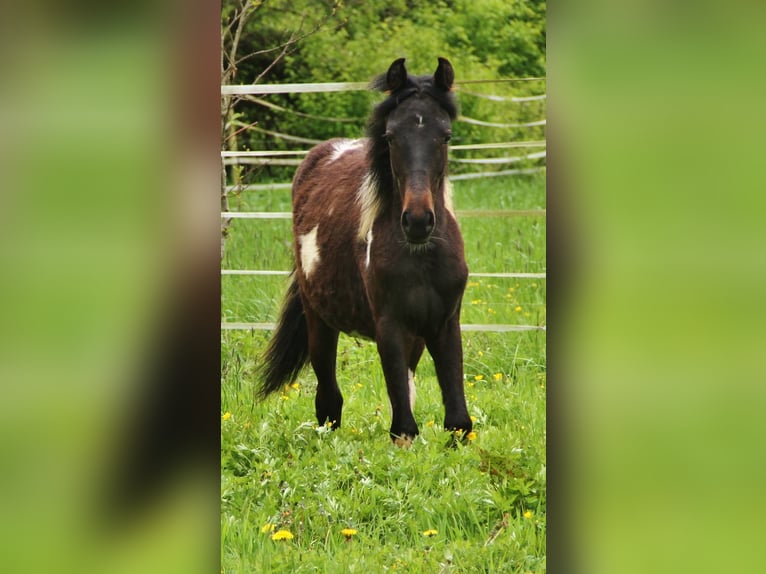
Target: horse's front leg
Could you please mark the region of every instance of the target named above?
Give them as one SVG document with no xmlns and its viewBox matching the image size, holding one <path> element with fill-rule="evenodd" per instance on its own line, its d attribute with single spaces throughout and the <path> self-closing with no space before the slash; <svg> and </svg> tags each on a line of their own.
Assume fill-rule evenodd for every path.
<svg viewBox="0 0 766 574">
<path fill-rule="evenodd" d="M 419 431 L 412 412 L 412 405 L 410 401 L 409 365 L 416 341 L 415 337 L 393 321 L 382 319 L 376 324 L 376 342 L 382 365 L 388 393 L 392 409 L 392 422 L 390 430 L 390 435 L 395 444 L 407 447 L 411 445 L 412 441 Z"/>
<path fill-rule="evenodd" d="M 458 317 L 459 313 L 448 321 L 444 328 L 435 336 L 426 341 L 427 347 L 433 359 L 442 395 L 445 410 L 444 429 L 454 431 L 458 430 L 468 434 L 472 429 L 472 422 L 467 407 L 464 390 L 462 342 Z"/>
</svg>

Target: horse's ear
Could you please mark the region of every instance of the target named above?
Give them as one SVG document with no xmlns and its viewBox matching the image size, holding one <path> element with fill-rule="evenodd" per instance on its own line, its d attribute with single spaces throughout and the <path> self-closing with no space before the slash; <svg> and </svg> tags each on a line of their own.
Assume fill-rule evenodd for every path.
<svg viewBox="0 0 766 574">
<path fill-rule="evenodd" d="M 407 71 L 404 63 L 406 58 L 399 58 L 392 63 L 386 75 L 386 79 L 387 89 L 394 92 L 405 86 L 407 76 Z"/>
<path fill-rule="evenodd" d="M 440 89 L 446 91 L 450 90 L 454 81 L 454 71 L 450 62 L 445 58 L 439 57 L 438 60 L 439 63 L 436 71 L 434 75 L 435 85 Z"/>
</svg>

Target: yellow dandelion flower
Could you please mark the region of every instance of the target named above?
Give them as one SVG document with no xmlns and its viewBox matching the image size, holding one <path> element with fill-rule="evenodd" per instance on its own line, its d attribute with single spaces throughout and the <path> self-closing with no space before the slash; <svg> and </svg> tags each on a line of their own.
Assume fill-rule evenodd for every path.
<svg viewBox="0 0 766 574">
<path fill-rule="evenodd" d="M 470 418 L 472 422 L 476 422 L 477 421 L 477 417 L 473 416 L 470 416 Z"/>
<path fill-rule="evenodd" d="M 281 399 L 285 401 L 289 400 L 289 396 L 284 394 L 282 396 L 281 394 Z"/>
<path fill-rule="evenodd" d="M 430 427 L 434 426 L 435 423 L 434 420 L 428 420 L 430 421 L 426 422 L 426 427 Z"/>
<path fill-rule="evenodd" d="M 469 381 L 468 383 L 467 381 L 467 386 L 470 387 L 471 387 L 475 386 L 475 382 Z"/>
<path fill-rule="evenodd" d="M 345 528 L 340 532 L 348 539 L 357 534 L 357 530 L 352 528 Z"/>
<path fill-rule="evenodd" d="M 483 351 L 479 350 L 481 351 L 478 351 L 478 355 L 479 357 L 483 357 L 484 354 Z"/>
<path fill-rule="evenodd" d="M 290 385 L 292 389 L 298 390 L 300 388 L 300 384 L 296 382 L 297 383 L 293 383 Z"/>
<path fill-rule="evenodd" d="M 474 378 L 476 381 L 480 381 L 484 379 L 484 376 L 482 374 L 478 374 L 474 376 Z"/>
<path fill-rule="evenodd" d="M 231 413 L 227 411 L 221 416 L 222 420 L 226 421 L 230 419 L 232 415 L 231 414 Z"/>
<path fill-rule="evenodd" d="M 483 302 L 479 299 L 475 299 L 471 301 L 472 306 L 473 305 L 478 305 L 482 303 Z"/>
<path fill-rule="evenodd" d="M 426 537 L 431 537 L 439 533 L 438 532 L 438 531 L 434 529 L 428 529 L 421 534 Z"/>
<path fill-rule="evenodd" d="M 275 525 L 270 523 L 266 523 L 261 529 L 262 534 L 263 533 L 272 532 L 275 530 Z"/>
<path fill-rule="evenodd" d="M 276 541 L 289 540 L 294 538 L 293 534 L 287 530 L 280 530 L 271 535 L 271 539 Z"/>
<path fill-rule="evenodd" d="M 522 307 L 520 306 L 516 306 L 514 310 L 514 311 L 518 312 L 522 311 Z"/>
<path fill-rule="evenodd" d="M 525 519 L 528 519 L 532 517 L 532 512 L 529 510 L 528 510 L 524 512 L 523 515 Z"/>
<path fill-rule="evenodd" d="M 469 441 L 473 441 L 477 438 L 477 434 L 475 431 L 471 431 L 466 435 L 466 439 Z"/>
<path fill-rule="evenodd" d="M 503 374 L 499 372 L 498 373 L 494 373 L 493 377 L 495 381 L 499 381 L 502 380 L 503 376 Z"/>
<path fill-rule="evenodd" d="M 359 383 L 358 384 L 357 382 L 356 387 L 360 389 L 363 388 L 363 384 Z"/>
</svg>

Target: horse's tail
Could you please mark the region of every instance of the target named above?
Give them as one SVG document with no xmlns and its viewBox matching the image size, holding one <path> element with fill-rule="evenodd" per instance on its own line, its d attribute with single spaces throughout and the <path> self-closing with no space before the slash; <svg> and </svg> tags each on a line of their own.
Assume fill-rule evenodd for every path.
<svg viewBox="0 0 766 574">
<path fill-rule="evenodd" d="M 307 324 L 296 278 L 293 273 L 276 328 L 265 352 L 259 372 L 261 383 L 258 394 L 261 399 L 265 399 L 269 395 L 283 388 L 285 384 L 293 383 L 308 360 L 309 356 Z"/>
</svg>

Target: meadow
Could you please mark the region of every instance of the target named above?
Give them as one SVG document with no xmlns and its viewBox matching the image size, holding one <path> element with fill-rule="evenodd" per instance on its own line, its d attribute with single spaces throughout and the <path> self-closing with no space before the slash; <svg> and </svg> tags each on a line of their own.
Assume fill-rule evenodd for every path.
<svg viewBox="0 0 766 574">
<path fill-rule="evenodd" d="M 345 399 L 342 428 L 334 432 L 317 424 L 313 411 L 315 378 L 308 367 L 294 384 L 263 403 L 254 401 L 255 367 L 270 335 L 267 331 L 223 330 L 221 337 L 221 556 L 223 573 L 319 572 L 504 573 L 545 572 L 546 526 L 546 372 L 545 331 L 463 332 L 465 387 L 475 432 L 471 441 L 448 448 L 450 436 L 441 426 L 444 413 L 432 361 L 426 352 L 416 374 L 417 398 L 414 411 L 421 433 L 408 451 L 393 446 L 388 436 L 390 413 L 382 372 L 374 343 L 341 335 L 338 358 L 338 380 Z M 537 213 L 506 216 L 460 215 L 470 272 L 545 273 L 545 215 Z M 462 324 L 546 325 L 545 279 L 470 277 L 462 308 Z M 287 270 L 292 268 L 290 220 L 233 220 L 222 268 Z M 508 177 L 454 182 L 456 210 L 539 210 L 545 208 L 545 180 L 544 176 Z M 274 322 L 288 279 L 282 276 L 222 276 L 222 322 Z M 290 191 L 246 192 L 229 200 L 233 211 L 290 211 Z"/>
</svg>

